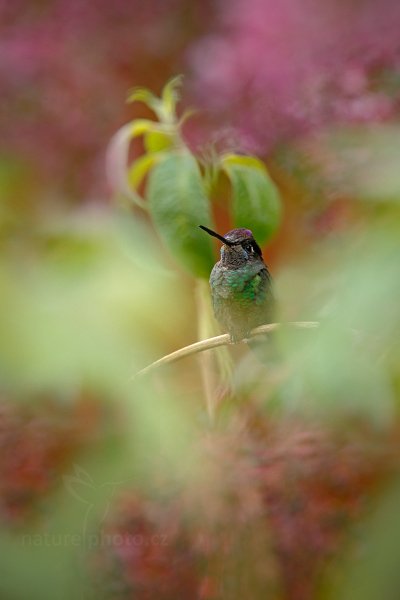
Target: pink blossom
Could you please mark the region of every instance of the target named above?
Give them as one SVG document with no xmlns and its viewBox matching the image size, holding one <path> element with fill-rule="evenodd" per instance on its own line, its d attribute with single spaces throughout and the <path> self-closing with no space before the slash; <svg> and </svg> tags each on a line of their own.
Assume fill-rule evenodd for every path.
<svg viewBox="0 0 400 600">
<path fill-rule="evenodd" d="M 215 114 L 222 114 L 240 130 L 253 137 L 255 144 L 267 151 L 276 144 L 306 131 L 334 123 L 381 121 L 394 117 L 398 111 L 400 88 L 390 93 L 379 80 L 382 73 L 398 73 L 400 64 L 400 4 L 394 0 L 384 0 L 380 3 L 367 0 L 356 3 L 308 0 L 221 0 L 218 21 L 212 31 L 192 48 L 189 59 L 193 69 L 193 87 L 203 106 Z"/>
</svg>

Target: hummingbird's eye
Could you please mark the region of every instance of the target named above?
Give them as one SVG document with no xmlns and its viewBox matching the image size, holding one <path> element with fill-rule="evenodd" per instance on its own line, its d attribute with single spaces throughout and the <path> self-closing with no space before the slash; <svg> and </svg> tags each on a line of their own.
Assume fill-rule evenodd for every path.
<svg viewBox="0 0 400 600">
<path fill-rule="evenodd" d="M 247 242 L 243 245 L 244 250 L 249 253 L 252 254 L 254 253 L 254 248 L 252 244 L 253 243 Z"/>
</svg>

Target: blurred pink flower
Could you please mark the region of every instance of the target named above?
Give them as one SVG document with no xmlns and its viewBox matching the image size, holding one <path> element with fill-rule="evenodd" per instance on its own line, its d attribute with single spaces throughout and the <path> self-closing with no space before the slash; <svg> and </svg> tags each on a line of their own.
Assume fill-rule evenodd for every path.
<svg viewBox="0 0 400 600">
<path fill-rule="evenodd" d="M 213 30 L 192 48 L 189 59 L 193 69 L 193 87 L 203 106 L 235 125 L 238 130 L 253 138 L 253 145 L 265 153 L 276 144 L 304 132 L 333 123 L 379 121 L 394 117 L 399 109 L 400 89 L 400 4 L 394 0 L 384 0 L 379 3 L 367 0 L 351 3 L 340 0 L 320 2 L 313 0 L 221 0 L 218 21 Z M 398 85 L 387 86 L 388 81 L 396 81 L 396 73 Z"/>
<path fill-rule="evenodd" d="M 15 156 L 32 167 L 44 192 L 53 198 L 61 193 L 71 198 L 96 197 L 105 193 L 104 153 L 109 140 L 118 127 L 134 116 L 141 116 L 143 109 L 125 105 L 127 90 L 134 85 L 145 85 L 157 92 L 171 75 L 186 71 L 190 73 L 187 83 L 191 103 L 204 107 L 203 123 L 197 125 L 200 137 L 228 138 L 228 142 L 244 150 L 265 154 L 278 144 L 306 132 L 337 123 L 372 122 L 390 119 L 398 114 L 400 90 L 400 5 L 396 0 L 360 0 L 351 3 L 345 0 L 194 0 L 189 3 L 184 0 L 125 0 L 82 2 L 78 0 L 59 0 L 37 3 L 0 1 L 0 86 L 2 94 L 0 156 Z M 188 126 L 188 136 L 196 132 L 196 123 Z"/>
<path fill-rule="evenodd" d="M 105 191 L 104 152 L 114 131 L 132 116 L 132 108 L 124 106 L 128 90 L 134 85 L 146 85 L 158 92 L 169 77 L 180 71 L 182 50 L 200 26 L 208 10 L 208 2 L 195 2 L 188 7 L 183 0 L 130 0 L 97 0 L 90 2 L 75 0 L 55 0 L 51 2 L 28 3 L 17 0 L 11 3 L 0 1 L 0 84 L 2 94 L 0 155 L 13 156 L 30 164 L 45 183 L 47 194 L 60 190 L 72 197 L 95 196 Z"/>
</svg>

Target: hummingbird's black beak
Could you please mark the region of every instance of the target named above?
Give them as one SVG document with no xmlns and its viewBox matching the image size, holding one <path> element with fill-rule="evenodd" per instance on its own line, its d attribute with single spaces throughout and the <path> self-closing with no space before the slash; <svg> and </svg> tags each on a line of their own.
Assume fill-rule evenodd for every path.
<svg viewBox="0 0 400 600">
<path fill-rule="evenodd" d="M 208 233 L 209 235 L 214 237 L 218 239 L 224 243 L 226 245 L 231 246 L 233 245 L 232 242 L 231 242 L 219 234 L 210 229 L 205 226 L 201 225 L 199 225 L 199 229 L 200 228 Z"/>
</svg>

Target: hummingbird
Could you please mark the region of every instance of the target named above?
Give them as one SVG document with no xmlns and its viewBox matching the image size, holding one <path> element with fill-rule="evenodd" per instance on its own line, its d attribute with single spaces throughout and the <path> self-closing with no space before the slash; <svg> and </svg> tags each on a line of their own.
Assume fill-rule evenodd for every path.
<svg viewBox="0 0 400 600">
<path fill-rule="evenodd" d="M 251 230 L 243 228 L 233 229 L 223 236 L 202 225 L 198 226 L 223 243 L 220 260 L 214 265 L 210 275 L 210 282 L 212 301 L 215 316 L 221 327 L 229 333 L 232 342 L 237 342 L 246 338 L 248 334 L 254 327 L 271 322 L 274 308 L 274 300 L 271 277 L 267 267 L 263 259 L 261 250 L 255 239 Z"/>
</svg>

